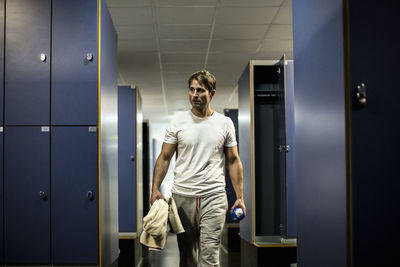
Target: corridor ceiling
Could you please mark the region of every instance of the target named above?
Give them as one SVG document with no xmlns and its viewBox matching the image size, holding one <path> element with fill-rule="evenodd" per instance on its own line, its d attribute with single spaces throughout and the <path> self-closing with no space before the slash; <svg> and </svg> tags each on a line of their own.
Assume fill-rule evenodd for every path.
<svg viewBox="0 0 400 267">
<path fill-rule="evenodd" d="M 227 108 L 238 108 L 237 82 L 247 63 L 251 59 L 277 60 L 284 54 L 291 60 L 293 56 L 292 18 L 292 0 L 126 0 L 106 0 L 118 35 L 118 85 L 137 85 L 142 97 L 142 107 L 144 119 L 157 122 L 167 122 L 174 111 L 189 109 L 187 79 L 190 74 L 198 70 L 206 69 L 215 75 L 217 82 L 217 92 L 211 103 L 212 108 L 220 112 Z"/>
</svg>

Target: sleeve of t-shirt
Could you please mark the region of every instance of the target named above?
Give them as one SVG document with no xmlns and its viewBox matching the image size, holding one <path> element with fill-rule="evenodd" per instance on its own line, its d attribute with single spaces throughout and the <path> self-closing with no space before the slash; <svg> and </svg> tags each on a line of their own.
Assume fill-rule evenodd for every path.
<svg viewBox="0 0 400 267">
<path fill-rule="evenodd" d="M 176 127 L 174 127 L 174 123 L 172 120 L 166 130 L 164 140 L 165 143 L 172 144 L 177 144 L 177 136 Z"/>
<path fill-rule="evenodd" d="M 236 137 L 235 132 L 235 128 L 233 123 L 231 119 L 229 118 L 227 118 L 227 133 L 225 141 L 224 146 L 228 147 L 232 147 L 237 145 Z"/>
</svg>

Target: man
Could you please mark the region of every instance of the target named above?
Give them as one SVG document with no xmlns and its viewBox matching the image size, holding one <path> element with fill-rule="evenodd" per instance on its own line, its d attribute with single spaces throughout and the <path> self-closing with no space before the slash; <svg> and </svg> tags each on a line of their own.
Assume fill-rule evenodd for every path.
<svg viewBox="0 0 400 267">
<path fill-rule="evenodd" d="M 246 209 L 243 196 L 243 173 L 242 164 L 238 154 L 234 125 L 231 120 L 223 115 L 212 110 L 210 103 L 216 92 L 216 81 L 213 75 L 204 70 L 192 74 L 189 79 L 189 100 L 192 106 L 191 110 L 177 114 L 172 120 L 167 130 L 161 152 L 156 162 L 153 178 L 151 204 L 158 199 L 165 199 L 159 189 L 168 169 L 173 154 L 177 152 L 174 173 L 174 180 L 172 191 L 185 232 L 178 235 L 178 243 L 180 254 L 180 266 L 197 266 L 198 261 L 203 266 L 219 266 L 219 250 L 226 212 L 228 207 L 225 189 L 224 163 L 226 158 L 230 175 L 237 199 L 230 211 L 237 207 L 241 208 L 246 215 Z"/>
</svg>

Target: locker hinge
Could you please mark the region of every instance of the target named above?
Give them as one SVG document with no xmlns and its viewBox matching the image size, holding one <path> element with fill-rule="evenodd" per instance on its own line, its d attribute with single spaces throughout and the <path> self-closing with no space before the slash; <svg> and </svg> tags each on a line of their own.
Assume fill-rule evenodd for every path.
<svg viewBox="0 0 400 267">
<path fill-rule="evenodd" d="M 289 145 L 280 145 L 278 149 L 279 149 L 280 152 L 285 151 L 286 152 L 290 152 L 290 148 L 291 149 Z"/>
<path fill-rule="evenodd" d="M 355 99 L 358 106 L 362 107 L 366 106 L 367 102 L 366 90 L 366 86 L 365 83 L 360 83 L 362 84 L 357 85 L 355 96 Z"/>
</svg>

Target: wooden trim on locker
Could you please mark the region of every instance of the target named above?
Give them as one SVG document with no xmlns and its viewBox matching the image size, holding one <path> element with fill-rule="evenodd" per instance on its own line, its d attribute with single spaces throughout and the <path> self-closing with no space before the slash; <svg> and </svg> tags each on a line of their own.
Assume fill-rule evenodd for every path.
<svg viewBox="0 0 400 267">
<path fill-rule="evenodd" d="M 135 109 L 136 109 L 135 116 L 135 120 L 136 124 L 135 129 L 136 132 L 135 137 L 135 155 L 136 177 L 136 231 L 139 232 L 138 225 L 139 227 L 138 221 L 139 223 L 139 217 L 138 198 L 138 159 L 137 161 L 138 156 L 137 151 L 138 151 L 137 147 L 138 133 L 138 118 L 137 120 L 138 114 L 138 87 L 139 86 L 135 85 L 135 102 L 136 100 Z"/>
<path fill-rule="evenodd" d="M 98 23 L 97 21 L 98 39 L 98 48 L 97 52 L 98 56 L 97 82 L 98 88 L 98 118 L 97 123 L 98 121 L 98 254 L 99 260 L 98 258 L 98 263 L 100 267 L 102 266 L 102 226 L 101 219 L 102 221 L 101 214 L 101 5 L 102 0 L 97 0 L 98 9 L 97 10 L 98 14 L 97 15 Z"/>
<path fill-rule="evenodd" d="M 119 237 L 120 241 L 122 239 L 136 239 L 138 237 L 137 232 L 123 232 L 119 233 Z"/>
<path fill-rule="evenodd" d="M 251 198 L 250 196 L 251 202 L 251 240 L 253 245 L 256 245 L 255 241 L 254 224 L 254 200 L 253 202 L 254 192 L 253 190 L 254 186 L 254 165 L 255 167 L 254 160 L 254 125 L 253 121 L 254 117 L 253 118 L 254 114 L 253 110 L 254 108 L 253 100 L 254 102 L 253 93 L 254 87 L 253 76 L 253 61 L 251 60 L 249 61 L 250 87 L 250 137 L 251 159 Z"/>
<path fill-rule="evenodd" d="M 352 183 L 353 185 L 352 174 L 352 127 L 351 116 L 352 112 L 351 107 L 351 89 L 350 66 L 350 44 L 349 5 L 348 0 L 343 0 L 342 6 L 343 18 L 344 61 L 344 80 L 345 116 L 346 138 L 345 136 L 346 146 L 346 199 L 347 241 L 347 266 L 349 267 L 354 266 L 354 256 L 353 215 L 353 203 L 352 194 L 353 190 Z"/>
<path fill-rule="evenodd" d="M 297 244 L 261 244 L 255 243 L 254 246 L 257 247 L 261 248 L 272 247 L 297 247 Z"/>
</svg>

